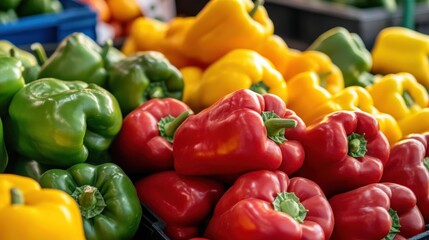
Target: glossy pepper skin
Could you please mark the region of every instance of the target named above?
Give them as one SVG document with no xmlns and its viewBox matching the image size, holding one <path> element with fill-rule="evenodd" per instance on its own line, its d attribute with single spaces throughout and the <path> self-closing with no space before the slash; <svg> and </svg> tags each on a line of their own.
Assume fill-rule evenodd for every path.
<svg viewBox="0 0 429 240">
<path fill-rule="evenodd" d="M 252 240 L 261 239 L 329 239 L 334 227 L 334 218 L 332 210 L 324 194 L 317 184 L 307 179 L 298 177 L 290 179 L 284 172 L 276 171 L 258 170 L 241 175 L 220 199 L 210 220 L 204 236 L 212 240 L 245 239 Z"/>
<path fill-rule="evenodd" d="M 425 34 L 417 32 L 413 30 L 402 27 L 390 27 L 382 29 L 376 38 L 373 48 L 371 52 L 373 60 L 372 70 L 374 73 L 387 74 L 402 72 L 406 72 L 410 73 L 423 85 L 427 88 L 429 88 L 429 64 L 427 60 L 429 52 L 429 36 Z M 400 54 L 401 58 L 397 58 L 398 54 Z"/>
<path fill-rule="evenodd" d="M 24 69 L 22 73 L 25 82 L 30 82 L 35 80 L 38 76 L 40 69 L 37 59 L 32 53 L 23 50 L 17 47 L 13 44 L 10 42 L 6 40 L 0 40 L 0 56 L 8 56 L 16 58 L 21 62 Z"/>
<path fill-rule="evenodd" d="M 24 87 L 25 82 L 22 76 L 23 67 L 21 62 L 18 59 L 10 57 L 0 57 L 0 72 L 2 73 L 0 76 L 0 115 L 4 115 L 7 114 L 10 103 L 13 97 L 20 89 Z"/>
<path fill-rule="evenodd" d="M 382 179 L 381 181 L 397 183 L 410 188 L 416 196 L 417 200 L 417 204 L 421 212 L 425 219 L 425 222 L 429 222 L 429 174 L 428 170 L 429 156 L 428 146 L 429 140 L 429 133 L 425 133 L 423 134 L 411 134 L 391 147 L 391 151 L 389 159 L 385 166 Z"/>
<path fill-rule="evenodd" d="M 69 167 L 77 163 L 85 162 L 89 157 L 88 155 L 97 154 L 108 149 L 112 140 L 120 130 L 122 123 L 122 115 L 116 99 L 107 91 L 95 84 L 89 84 L 79 81 L 63 81 L 56 79 L 46 78 L 34 81 L 28 84 L 15 94 L 9 108 L 10 138 L 13 148 L 21 155 L 49 165 L 61 167 Z M 34 126 L 34 121 L 37 121 L 37 127 Z"/>
<path fill-rule="evenodd" d="M 177 130 L 173 144 L 174 167 L 178 174 L 195 175 L 220 175 L 239 174 L 253 170 L 265 169 L 274 170 L 280 167 L 283 162 L 297 170 L 302 164 L 302 151 L 292 155 L 299 158 L 285 158 L 284 155 L 288 148 L 293 148 L 285 138 L 298 141 L 305 127 L 294 112 L 287 109 L 283 100 L 272 94 L 259 94 L 247 89 L 242 89 L 229 94 L 213 105 L 197 114 L 191 116 L 182 123 Z"/>
<path fill-rule="evenodd" d="M 397 121 L 404 136 L 413 133 L 422 133 L 429 130 L 429 125 L 427 119 L 429 116 L 429 109 L 426 107 L 429 100 L 429 95 L 424 86 L 417 82 L 414 76 L 409 73 L 403 73 L 391 74 L 384 76 L 367 89 L 374 101 L 374 105 L 381 111 L 392 115 Z"/>
<path fill-rule="evenodd" d="M 63 80 L 67 80 L 71 81 L 76 80 L 83 81 L 89 83 L 95 83 L 102 87 L 106 87 L 107 73 L 106 68 L 123 57 L 119 52 L 114 50 L 109 44 L 102 48 L 93 40 L 84 34 L 82 33 L 73 33 L 66 37 L 60 42 L 55 51 L 46 61 L 42 60 L 43 63 L 38 78 L 57 78 Z"/>
<path fill-rule="evenodd" d="M 326 89 L 329 93 L 334 94 L 338 92 L 344 88 L 344 83 L 343 76 L 341 71 L 331 60 L 328 55 L 322 52 L 318 51 L 307 50 L 302 52 L 293 52 L 289 53 L 290 57 L 285 61 L 286 68 L 282 73 L 284 78 L 287 82 L 299 73 L 311 71 L 316 73 L 320 80 L 320 86 Z"/>
<path fill-rule="evenodd" d="M 338 240 L 344 239 L 351 240 L 365 239 L 366 240 L 375 240 L 384 239 L 388 240 L 395 239 L 406 239 L 423 232 L 425 228 L 423 216 L 416 205 L 416 198 L 412 191 L 408 188 L 398 184 L 392 183 L 375 183 L 361 187 L 357 189 L 334 196 L 329 201 L 335 216 L 335 225 L 331 240 Z"/>
<path fill-rule="evenodd" d="M 36 240 L 57 239 L 84 240 L 85 238 L 78 206 L 74 200 L 67 194 L 62 191 L 54 189 L 41 189 L 39 183 L 31 178 L 10 174 L 0 174 L 0 238 L 4 240 L 21 239 L 32 239 Z"/>
<path fill-rule="evenodd" d="M 8 165 L 9 160 L 9 156 L 5 145 L 4 135 L 3 128 L 3 124 L 1 118 L 0 119 L 0 173 L 3 173 Z"/>
<path fill-rule="evenodd" d="M 384 135 L 380 130 L 376 118 L 367 113 L 359 111 L 347 111 L 343 110 L 329 114 L 308 126 L 306 134 L 302 141 L 305 151 L 305 160 L 303 166 L 298 172 L 298 176 L 306 177 L 316 182 L 323 190 L 327 197 L 363 186 L 372 183 L 376 183 L 381 179 L 384 165 L 388 159 L 390 151 L 389 143 Z"/>
<path fill-rule="evenodd" d="M 66 170 L 58 169 L 51 169 L 42 174 L 39 183 L 44 188 L 50 188 L 62 190 L 73 197 L 78 204 L 81 212 L 86 239 L 90 240 L 101 239 L 132 239 L 138 228 L 141 219 L 142 211 L 135 187 L 129 177 L 116 165 L 111 163 L 107 163 L 99 165 L 93 165 L 85 163 L 77 164 Z"/>
<path fill-rule="evenodd" d="M 144 103 L 127 115 L 123 121 L 121 130 L 116 138 L 112 147 L 117 164 L 121 166 L 127 173 L 151 173 L 166 170 L 174 170 L 173 155 L 173 148 L 174 134 L 177 128 L 192 112 L 186 104 L 176 99 L 170 98 L 164 99 L 152 99 Z"/>
<path fill-rule="evenodd" d="M 255 4 L 250 0 L 217 0 L 208 2 L 205 6 L 195 17 L 195 21 L 189 28 L 186 33 L 180 46 L 182 52 L 190 57 L 198 60 L 206 64 L 210 64 L 217 60 L 232 50 L 240 48 L 256 50 L 264 41 L 267 37 L 273 34 L 274 30 L 274 26 L 265 8 L 261 5 L 259 5 L 261 1 L 256 1 Z"/>
<path fill-rule="evenodd" d="M 108 89 L 116 98 L 118 101 L 124 116 L 149 99 L 158 98 L 173 98 L 181 100 L 183 96 L 184 83 L 180 71 L 168 61 L 162 53 L 154 51 L 140 52 L 130 56 L 112 65 L 109 72 Z"/>
<path fill-rule="evenodd" d="M 352 86 L 360 86 L 365 87 L 372 84 L 374 77 L 370 72 L 372 65 L 372 60 L 371 53 L 366 48 L 361 38 L 355 33 L 351 33 L 346 29 L 342 27 L 335 27 L 323 33 L 308 47 L 308 50 L 314 50 L 322 52 L 329 56 L 334 64 L 338 66 L 342 73 L 345 87 Z"/>
<path fill-rule="evenodd" d="M 291 55 L 290 53 L 291 51 L 288 46 L 284 39 L 278 35 L 274 34 L 267 37 L 263 43 L 256 49 L 257 52 L 271 62 L 277 70 L 281 73 L 285 72 L 287 68 L 286 64 L 289 59 Z"/>
<path fill-rule="evenodd" d="M 223 97 L 228 94 L 241 89 L 250 89 L 260 94 L 269 93 L 277 95 L 285 102 L 287 101 L 287 95 L 288 91 L 287 86 L 280 72 L 265 58 L 255 51 L 246 49 L 237 49 L 228 53 L 220 59 L 208 67 L 204 72 L 201 78 L 190 97 L 190 103 L 198 103 L 189 107 L 198 112 L 210 106 Z"/>
<path fill-rule="evenodd" d="M 224 192 L 224 186 L 220 183 L 214 180 L 202 177 L 186 176 L 180 175 L 173 171 L 164 171 L 149 175 L 137 181 L 135 184 L 140 201 L 150 208 L 165 224 L 165 233 L 173 240 L 183 240 L 198 236 L 202 234 L 200 231 L 204 228 L 205 221 L 209 218 L 216 204 Z"/>
</svg>

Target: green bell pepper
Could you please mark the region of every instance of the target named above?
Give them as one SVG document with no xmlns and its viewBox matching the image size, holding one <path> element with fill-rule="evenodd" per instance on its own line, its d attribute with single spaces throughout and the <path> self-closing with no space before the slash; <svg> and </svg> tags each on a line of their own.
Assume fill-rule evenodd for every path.
<svg viewBox="0 0 429 240">
<path fill-rule="evenodd" d="M 117 99 L 124 115 L 130 112 L 147 100 L 154 98 L 165 98 L 169 97 L 181 100 L 183 95 L 184 83 L 182 76 L 179 70 L 174 66 L 159 52 L 151 51 L 137 53 L 137 54 L 127 57 L 118 62 L 114 63 L 109 70 L 108 89 Z"/>
<path fill-rule="evenodd" d="M 12 9 L 15 9 L 21 2 L 21 0 L 1 0 L 0 3 L 0 11 L 4 11 Z"/>
<path fill-rule="evenodd" d="M 17 7 L 17 11 L 19 16 L 27 16 L 39 14 L 56 13 L 60 13 L 63 9 L 63 7 L 60 1 L 56 0 L 22 0 L 21 4 Z"/>
<path fill-rule="evenodd" d="M 8 164 L 8 154 L 5 146 L 3 130 L 3 125 L 1 119 L 0 120 L 0 173 L 3 173 L 5 170 Z"/>
<path fill-rule="evenodd" d="M 17 47 L 13 44 L 10 42 L 6 40 L 0 40 L 0 56 L 11 56 L 11 55 L 21 61 L 24 68 L 23 75 L 25 82 L 29 82 L 34 81 L 37 77 L 39 73 L 40 69 L 40 67 L 35 56 L 31 53 L 21 49 Z"/>
<path fill-rule="evenodd" d="M 42 174 L 40 179 L 40 183 L 43 188 L 53 188 L 62 190 L 68 193 L 75 199 L 79 206 L 81 211 L 86 239 L 90 240 L 103 239 L 132 239 L 138 229 L 141 220 L 142 212 L 142 208 L 133 183 L 120 167 L 112 163 L 106 163 L 97 166 L 85 163 L 77 164 L 66 170 L 56 169 L 49 170 Z"/>
<path fill-rule="evenodd" d="M 95 84 L 90 84 L 80 81 L 66 81 L 50 78 L 44 78 L 29 83 L 16 93 L 9 107 L 9 129 L 11 145 L 20 155 L 49 165 L 61 167 L 69 167 L 77 163 L 85 162 L 91 154 L 98 154 L 108 149 L 113 139 L 118 133 L 122 125 L 122 115 L 117 101 L 109 92 Z"/>
<path fill-rule="evenodd" d="M 10 57 L 0 56 L 0 111 L 0 115 L 3 115 L 7 113 L 10 103 L 13 97 L 20 89 L 24 87 L 25 82 L 22 76 L 23 67 L 21 62 L 18 59 Z"/>
<path fill-rule="evenodd" d="M 63 80 L 78 80 L 90 83 L 95 83 L 102 87 L 105 87 L 107 76 L 107 68 L 113 63 L 125 57 L 121 52 L 109 45 L 103 48 L 83 33 L 73 33 L 62 40 L 51 56 L 45 61 L 42 59 L 38 59 L 42 63 L 42 67 L 40 71 L 39 78 L 48 78 L 46 77 L 57 78 Z"/>
<path fill-rule="evenodd" d="M 9 23 L 14 21 L 18 20 L 18 17 L 16 13 L 13 9 L 8 9 L 10 10 L 0 10 L 0 25 L 3 24 Z"/>
<path fill-rule="evenodd" d="M 322 52 L 329 56 L 334 64 L 338 66 L 343 74 L 344 84 L 345 87 L 352 86 L 358 86 L 365 87 L 372 84 L 374 80 L 374 76 L 370 72 L 372 65 L 372 57 L 370 52 L 366 48 L 360 36 L 354 33 L 351 33 L 346 29 L 342 27 L 335 27 L 323 33 L 308 47 L 308 50 L 314 50 Z"/>
</svg>

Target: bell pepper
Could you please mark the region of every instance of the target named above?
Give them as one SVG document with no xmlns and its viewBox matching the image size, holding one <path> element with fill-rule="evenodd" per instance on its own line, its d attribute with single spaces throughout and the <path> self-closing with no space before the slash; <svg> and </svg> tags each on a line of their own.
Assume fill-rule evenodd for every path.
<svg viewBox="0 0 429 240">
<path fill-rule="evenodd" d="M 291 110 L 295 111 L 297 115 L 301 117 L 306 124 L 310 124 L 315 118 L 332 112 L 341 110 L 340 106 L 331 100 L 332 96 L 322 85 L 321 79 L 317 73 L 312 71 L 309 71 L 300 73 L 293 77 L 287 82 L 288 94 L 288 100 L 287 105 Z M 303 101 L 303 96 L 306 96 L 306 101 Z"/>
<path fill-rule="evenodd" d="M 323 33 L 309 46 L 307 50 L 314 50 L 322 52 L 329 56 L 333 63 L 338 66 L 342 73 L 345 87 L 352 86 L 360 86 L 365 87 L 372 84 L 374 80 L 374 76 L 370 72 L 372 65 L 372 60 L 371 53 L 366 48 L 361 38 L 355 33 L 350 33 L 345 27 L 335 27 Z"/>
<path fill-rule="evenodd" d="M 287 68 L 286 64 L 289 59 L 291 55 L 291 51 L 288 47 L 286 42 L 279 36 L 274 34 L 267 37 L 263 43 L 256 49 L 257 52 L 271 62 L 277 70 L 281 73 L 285 72 Z"/>
<path fill-rule="evenodd" d="M 423 232 L 425 228 L 423 217 L 416 205 L 416 200 L 415 196 L 411 190 L 401 185 L 393 183 L 374 183 L 357 189 L 334 196 L 329 201 L 335 216 L 335 225 L 331 240 L 356 239 L 376 240 L 383 239 L 387 240 L 398 239 L 407 239 L 418 234 Z"/>
<path fill-rule="evenodd" d="M 148 51 L 134 54 L 112 65 L 109 72 L 108 87 L 107 89 L 115 96 L 118 101 L 124 116 L 148 100 L 155 98 L 173 98 L 181 100 L 183 96 L 184 83 L 180 71 L 167 60 L 162 53 L 154 51 Z"/>
<path fill-rule="evenodd" d="M 324 194 L 318 185 L 308 179 L 297 177 L 289 179 L 285 172 L 277 171 L 258 170 L 241 175 L 237 180 L 219 200 L 205 233 L 205 237 L 213 240 L 244 239 L 250 240 L 263 239 L 329 239 L 334 227 L 334 218 L 332 210 Z"/>
<path fill-rule="evenodd" d="M 89 84 L 79 81 L 63 81 L 56 79 L 47 78 L 34 81 L 26 85 L 16 93 L 9 107 L 10 122 L 9 129 L 10 133 L 7 137 L 11 140 L 11 146 L 21 155 L 48 165 L 63 167 L 69 167 L 77 163 L 85 162 L 90 154 L 97 154 L 108 149 L 112 140 L 119 133 L 122 123 L 122 115 L 117 101 L 109 92 L 95 84 Z M 37 126 L 33 125 L 37 120 Z"/>
<path fill-rule="evenodd" d="M 50 188 L 62 190 L 71 196 L 79 206 L 80 211 L 82 218 L 86 240 L 105 239 L 132 239 L 136 232 L 139 226 L 142 214 L 142 209 L 133 183 L 127 175 L 116 165 L 112 163 L 108 163 L 99 165 L 93 165 L 85 163 L 79 163 L 65 170 L 59 169 L 51 169 L 42 174 L 40 181 L 40 185 L 44 188 Z"/>
<path fill-rule="evenodd" d="M 55 50 L 55 51 L 46 61 L 41 60 L 42 64 L 43 62 L 38 78 L 57 78 L 63 80 L 77 80 L 89 83 L 95 83 L 102 87 L 106 87 L 107 73 L 106 67 L 112 65 L 112 61 L 117 61 L 122 58 L 118 55 L 118 51 L 111 50 L 113 46 L 107 45 L 103 49 L 89 37 L 82 33 L 72 33 L 61 41 Z"/>
<path fill-rule="evenodd" d="M 332 100 L 336 102 L 340 106 L 342 110 L 361 111 L 367 112 L 376 118 L 379 124 L 381 132 L 385 135 L 388 140 L 390 145 L 395 143 L 402 138 L 402 132 L 395 118 L 389 114 L 380 112 L 374 105 L 373 100 L 369 92 L 364 88 L 357 86 L 350 86 L 333 95 Z"/>
<path fill-rule="evenodd" d="M 205 225 L 205 221 L 209 218 L 216 204 L 224 192 L 224 186 L 220 183 L 214 180 L 202 177 L 186 176 L 180 175 L 173 171 L 164 171 L 149 175 L 135 182 L 135 185 L 140 201 L 155 213 L 164 223 L 164 231 L 171 240 L 187 240 L 200 234 Z"/>
<path fill-rule="evenodd" d="M 40 67 L 36 58 L 32 53 L 28 52 L 17 47 L 13 44 L 10 42 L 6 40 L 0 40 L 0 56 L 8 56 L 16 58 L 21 61 L 22 64 L 24 68 L 23 73 L 23 77 L 25 81 L 26 82 L 30 82 L 35 80 L 38 76 L 40 69 Z"/>
<path fill-rule="evenodd" d="M 206 64 L 210 64 L 217 60 L 232 50 L 242 48 L 255 50 L 264 42 L 267 37 L 273 34 L 274 30 L 274 26 L 266 10 L 261 3 L 264 2 L 259 0 L 254 3 L 250 0 L 216 0 L 208 2 L 205 6 L 195 17 L 195 21 L 186 32 L 180 47 L 181 51 L 187 56 L 198 60 Z"/>
<path fill-rule="evenodd" d="M 388 161 L 385 166 L 382 179 L 383 182 L 393 182 L 407 187 L 411 189 L 417 198 L 417 204 L 426 222 L 429 222 L 429 171 L 428 173 L 429 155 L 428 147 L 429 139 L 429 133 L 422 134 L 413 134 L 409 135 L 404 139 L 398 142 L 391 147 L 390 156 Z"/>
<path fill-rule="evenodd" d="M 54 189 L 41 189 L 39 183 L 31 178 L 10 174 L 0 174 L 0 239 L 4 240 L 25 239 L 39 240 L 56 239 L 85 240 L 81 217 L 79 215 L 79 208 L 73 199 L 67 194 L 61 191 Z"/>
<path fill-rule="evenodd" d="M 426 120 L 429 116 L 429 109 L 427 106 L 429 99 L 429 95 L 424 86 L 417 82 L 414 76 L 408 73 L 389 74 L 379 79 L 373 86 L 366 88 L 373 98 L 375 107 L 381 111 L 392 115 L 397 121 L 404 136 L 413 133 L 421 133 L 429 130 L 429 125 Z"/>
<path fill-rule="evenodd" d="M 358 111 L 347 111 L 343 110 L 329 114 L 307 127 L 307 131 L 305 137 L 301 140 L 305 150 L 305 161 L 297 176 L 305 177 L 316 182 L 322 189 L 328 198 L 334 195 L 360 187 L 369 184 L 378 182 L 381 179 L 383 171 L 383 165 L 387 162 L 390 151 L 389 143 L 384 135 L 380 130 L 376 118 L 366 112 Z"/>
<path fill-rule="evenodd" d="M 319 85 L 327 90 L 329 93 L 334 94 L 344 88 L 344 82 L 341 70 L 335 65 L 327 55 L 322 52 L 316 51 L 308 50 L 302 52 L 288 53 L 291 55 L 288 59 L 285 64 L 286 65 L 285 70 L 282 74 L 287 83 L 292 78 L 299 73 L 310 71 L 317 73 L 319 77 L 320 81 Z"/>
<path fill-rule="evenodd" d="M 135 19 L 143 14 L 140 8 L 139 4 L 137 0 L 106 0 L 106 2 L 111 13 L 113 19 L 123 22 L 131 21 Z"/>
<path fill-rule="evenodd" d="M 148 17 L 140 17 L 132 22 L 129 36 L 125 42 L 129 42 L 123 46 L 123 51 L 130 55 L 139 51 L 158 51 L 165 55 L 165 56 L 171 63 L 173 65 L 179 68 L 187 66 L 200 65 L 197 60 L 188 57 L 179 51 L 179 45 L 185 33 L 194 21 L 194 17 L 176 17 L 167 23 Z"/>
<path fill-rule="evenodd" d="M 270 62 L 255 51 L 244 49 L 237 49 L 230 52 L 208 67 L 204 72 L 198 84 L 190 96 L 189 103 L 198 103 L 189 107 L 198 112 L 210 106 L 226 95 L 240 89 L 250 89 L 260 94 L 271 93 L 277 95 L 286 103 L 288 90 L 286 83 L 279 71 L 274 68 Z"/>
<path fill-rule="evenodd" d="M 129 174 L 134 173 L 138 174 L 149 173 L 166 170 L 174 170 L 172 144 L 174 140 L 174 135 L 177 128 L 192 112 L 187 105 L 180 101 L 172 98 L 166 98 L 164 99 L 152 99 L 144 103 L 127 115 L 123 121 L 121 130 L 116 138 L 112 147 L 117 164 L 123 168 Z"/>
<path fill-rule="evenodd" d="M 43 14 L 54 13 L 58 13 L 62 11 L 63 10 L 63 6 L 60 0 L 23 0 L 22 1 L 17 8 L 17 12 L 20 17 L 32 15 Z"/>
<path fill-rule="evenodd" d="M 20 4 L 22 0 L 4 0 L 0 2 L 0 10 L 5 10 L 14 9 Z"/>
<path fill-rule="evenodd" d="M 18 17 L 15 11 L 16 10 L 10 9 L 8 10 L 0 10 L 0 23 L 1 25 L 10 23 L 18 20 Z"/>
<path fill-rule="evenodd" d="M 182 75 L 184 83 L 184 89 L 182 101 L 189 106 L 198 106 L 199 104 L 198 100 L 192 95 L 197 94 L 196 89 L 201 79 L 204 72 L 203 68 L 192 66 L 188 66 L 190 67 L 184 67 L 179 69 Z"/>
<path fill-rule="evenodd" d="M 297 170 L 302 164 L 303 159 L 295 159 L 304 153 L 292 154 L 292 158 L 283 157 L 288 149 L 295 147 L 288 144 L 287 138 L 299 140 L 303 131 L 302 121 L 297 121 L 298 117 L 294 112 L 287 109 L 283 100 L 272 94 L 259 94 L 247 89 L 242 89 L 229 94 L 208 108 L 197 114 L 191 116 L 182 123 L 176 131 L 173 146 L 174 166 L 177 173 L 189 175 L 228 175 L 241 174 L 248 171 L 261 169 L 274 170 L 280 167 L 283 162 Z"/>
<path fill-rule="evenodd" d="M 0 121 L 0 173 L 3 173 L 5 170 L 8 164 L 9 158 L 7 150 L 5 144 L 3 129 L 3 124 L 1 118 Z"/>
<path fill-rule="evenodd" d="M 0 73 L 1 71 L 0 78 L 0 115 L 3 115 L 7 113 L 11 101 L 13 97 L 20 89 L 24 87 L 25 82 L 22 76 L 23 67 L 21 62 L 18 59 L 11 57 L 0 56 Z"/>
<path fill-rule="evenodd" d="M 410 73 L 423 85 L 427 88 L 429 88 L 429 64 L 427 60 L 429 51 L 429 36 L 425 34 L 409 29 L 402 27 L 388 27 L 381 30 L 376 38 L 373 48 L 371 52 L 373 60 L 372 70 L 374 73 L 387 74 L 392 74 L 400 72 L 406 72 Z M 396 57 L 400 55 L 400 58 Z"/>
</svg>

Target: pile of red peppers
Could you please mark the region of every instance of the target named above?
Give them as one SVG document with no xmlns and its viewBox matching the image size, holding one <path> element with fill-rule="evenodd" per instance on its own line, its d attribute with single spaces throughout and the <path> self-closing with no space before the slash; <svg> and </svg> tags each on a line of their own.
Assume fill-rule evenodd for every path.
<svg viewBox="0 0 429 240">
<path fill-rule="evenodd" d="M 231 92 L 211 106 L 194 114 L 187 105 L 178 100 L 169 98 L 149 100 L 124 117 L 122 129 L 112 145 L 113 160 L 136 179 L 135 184 L 140 200 L 152 210 L 165 224 L 165 233 L 172 239 L 208 239 L 213 240 L 244 239 L 248 240 L 259 239 L 354 239 L 377 240 L 406 239 L 425 231 L 425 224 L 429 223 L 429 134 L 412 134 L 391 146 L 372 115 L 359 111 L 339 111 L 326 115 L 307 126 L 292 110 L 287 108 L 283 100 L 272 94 L 259 94 L 247 89 Z"/>
</svg>

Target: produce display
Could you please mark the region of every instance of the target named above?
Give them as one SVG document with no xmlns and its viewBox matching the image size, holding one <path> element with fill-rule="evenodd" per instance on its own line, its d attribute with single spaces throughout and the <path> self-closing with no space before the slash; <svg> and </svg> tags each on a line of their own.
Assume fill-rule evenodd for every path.
<svg viewBox="0 0 429 240">
<path fill-rule="evenodd" d="M 429 233 L 429 118 L 428 65 L 429 36 L 403 27 L 387 27 L 379 33 L 373 49 L 367 49 L 359 35 L 338 26 L 322 34 L 304 50 L 291 49 L 285 40 L 274 34 L 274 25 L 261 1 L 241 0 L 212 0 L 195 16 L 177 17 L 167 22 L 140 16 L 133 21 L 129 34 L 120 48 L 110 42 L 99 44 L 80 31 L 67 35 L 49 55 L 41 44 L 34 43 L 29 52 L 6 41 L 0 41 L 0 220 L 0 239 L 160 239 L 154 236 L 155 226 L 165 238 L 174 240 L 277 239 L 350 239 L 381 240 L 406 239 Z"/>
</svg>

